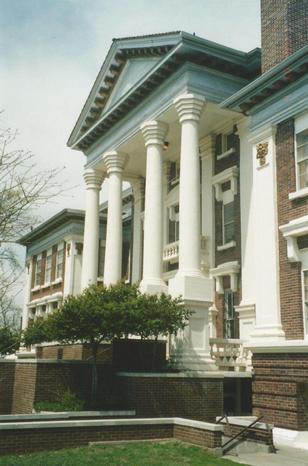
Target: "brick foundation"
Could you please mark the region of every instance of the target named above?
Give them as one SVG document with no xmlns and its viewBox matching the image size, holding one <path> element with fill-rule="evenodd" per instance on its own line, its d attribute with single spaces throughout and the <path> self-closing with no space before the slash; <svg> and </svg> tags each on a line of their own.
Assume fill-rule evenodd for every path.
<svg viewBox="0 0 308 466">
<path fill-rule="evenodd" d="M 252 386 L 253 398 L 252 402 L 253 406 L 253 414 L 259 416 L 264 416 L 263 422 L 273 423 L 277 427 L 299 430 L 308 430 L 308 353 L 297 354 L 278 353 L 274 354 L 253 354 L 253 364 L 255 375 Z"/>
<path fill-rule="evenodd" d="M 27 453 L 31 452 L 85 446 L 92 442 L 104 442 L 172 439 L 173 438 L 212 449 L 220 449 L 222 440 L 222 427 L 201 423 L 195 426 L 189 421 L 182 419 L 174 419 L 170 418 L 158 420 L 142 420 L 126 421 L 122 419 L 117 421 L 85 421 L 61 422 L 53 421 L 54 425 L 50 428 L 47 423 L 34 426 L 38 423 L 28 423 L 20 428 L 18 424 L 12 425 L 6 425 L 0 424 L 0 455 L 12 453 Z"/>
<path fill-rule="evenodd" d="M 181 417 L 203 421 L 214 422 L 216 417 L 222 414 L 223 410 L 223 379 L 213 379 L 182 377 L 179 377 L 175 376 L 162 377 L 156 376 L 151 377 L 133 376 L 118 376 L 119 383 L 121 387 L 122 396 L 127 408 L 134 408 L 138 417 L 167 417 L 171 416 Z"/>
</svg>

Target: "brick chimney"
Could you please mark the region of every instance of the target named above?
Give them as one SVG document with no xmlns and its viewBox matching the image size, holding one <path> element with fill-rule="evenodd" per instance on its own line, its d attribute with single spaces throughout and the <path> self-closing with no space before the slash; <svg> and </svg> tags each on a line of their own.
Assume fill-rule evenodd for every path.
<svg viewBox="0 0 308 466">
<path fill-rule="evenodd" d="M 261 37 L 262 59 L 262 71 L 263 73 L 279 63 L 299 49 L 308 44 L 308 0 L 261 0 Z"/>
</svg>

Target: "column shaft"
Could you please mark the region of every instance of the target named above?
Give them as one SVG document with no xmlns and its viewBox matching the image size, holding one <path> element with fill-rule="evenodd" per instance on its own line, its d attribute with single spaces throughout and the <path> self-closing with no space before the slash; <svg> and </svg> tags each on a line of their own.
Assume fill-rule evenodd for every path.
<svg viewBox="0 0 308 466">
<path fill-rule="evenodd" d="M 196 275 L 200 275 L 200 236 L 201 232 L 200 223 L 200 163 L 198 147 L 198 121 L 186 120 L 182 122 L 181 135 L 181 159 L 180 182 L 180 192 L 179 196 L 180 202 L 179 221 L 180 225 L 179 262 L 179 273 L 192 276 Z"/>
<path fill-rule="evenodd" d="M 86 208 L 84 230 L 83 260 L 82 265 L 82 277 L 81 284 L 82 290 L 88 286 L 97 282 L 98 264 L 99 234 L 99 195 L 103 178 L 103 174 L 92 169 L 87 169 L 84 176 L 87 185 L 86 198 Z"/>
<path fill-rule="evenodd" d="M 163 248 L 163 155 L 163 141 L 167 128 L 163 123 L 152 121 L 143 124 L 142 131 L 145 139 L 147 152 L 146 171 L 145 203 L 144 224 L 144 245 L 143 268 L 143 279 L 141 283 L 141 290 L 149 292 L 166 291 L 166 286 L 162 278 L 163 266 L 162 260 Z"/>
<path fill-rule="evenodd" d="M 107 167 L 107 172 L 109 176 L 108 214 L 107 223 L 105 260 L 104 273 L 104 282 L 106 286 L 120 282 L 122 275 L 122 175 L 124 164 L 126 160 L 126 156 L 113 151 L 105 154 L 103 159 Z"/>
</svg>

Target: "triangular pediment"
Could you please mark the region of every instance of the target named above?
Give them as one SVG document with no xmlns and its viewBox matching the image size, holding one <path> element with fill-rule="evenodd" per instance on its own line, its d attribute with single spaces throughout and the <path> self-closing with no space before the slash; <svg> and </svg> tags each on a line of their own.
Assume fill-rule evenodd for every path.
<svg viewBox="0 0 308 466">
<path fill-rule="evenodd" d="M 179 40 L 179 32 L 174 33 L 124 39 L 115 39 L 111 47 L 80 115 L 69 139 L 68 144 L 70 147 L 91 128 L 98 122 L 100 118 L 110 110 L 121 99 L 156 66 Z"/>
</svg>

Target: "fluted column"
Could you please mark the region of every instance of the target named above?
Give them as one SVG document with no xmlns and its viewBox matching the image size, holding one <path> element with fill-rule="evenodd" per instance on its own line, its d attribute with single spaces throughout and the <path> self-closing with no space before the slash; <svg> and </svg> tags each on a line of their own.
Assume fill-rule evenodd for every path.
<svg viewBox="0 0 308 466">
<path fill-rule="evenodd" d="M 166 285 L 162 278 L 163 266 L 162 260 L 163 246 L 163 145 L 167 130 L 167 125 L 161 122 L 155 121 L 148 121 L 142 125 L 141 129 L 144 137 L 146 149 L 146 177 L 145 200 L 144 225 L 144 244 L 143 267 L 143 278 L 140 287 L 142 291 L 151 293 L 167 291 Z"/>
<path fill-rule="evenodd" d="M 82 290 L 88 286 L 97 282 L 98 264 L 99 236 L 99 195 L 102 183 L 104 179 L 104 174 L 98 170 L 92 169 L 86 169 L 84 175 L 84 179 L 86 183 L 86 206 L 84 230 L 83 258 L 82 265 L 82 275 L 81 284 Z"/>
<path fill-rule="evenodd" d="M 180 204 L 179 219 L 179 274 L 187 276 L 201 276 L 200 264 L 200 237 L 201 233 L 200 192 L 200 168 L 199 145 L 198 129 L 201 112 L 204 106 L 205 98 L 191 94 L 185 94 L 175 99 L 174 103 L 178 114 L 181 127 L 180 181 L 179 206 Z"/>
<path fill-rule="evenodd" d="M 106 241 L 105 258 L 104 275 L 104 281 L 105 285 L 114 284 L 121 280 L 122 272 L 122 178 L 124 166 L 128 155 L 112 151 L 104 154 L 103 159 L 107 168 L 109 179 L 108 210 Z"/>
<path fill-rule="evenodd" d="M 141 217 L 142 207 L 144 195 L 144 178 L 137 178 L 130 181 L 132 187 L 134 199 L 133 212 L 133 233 L 132 256 L 132 274 L 131 279 L 132 283 L 138 283 L 140 280 L 142 266 L 141 262 L 142 254 L 142 224 Z"/>
</svg>

